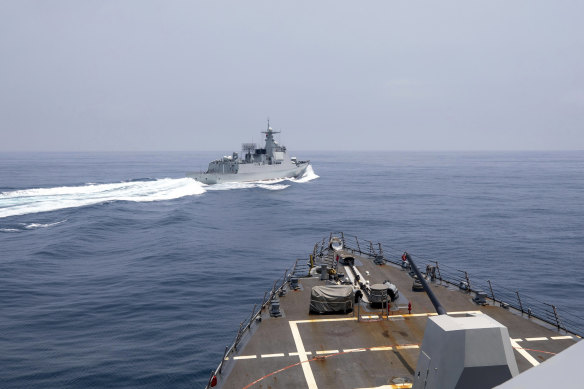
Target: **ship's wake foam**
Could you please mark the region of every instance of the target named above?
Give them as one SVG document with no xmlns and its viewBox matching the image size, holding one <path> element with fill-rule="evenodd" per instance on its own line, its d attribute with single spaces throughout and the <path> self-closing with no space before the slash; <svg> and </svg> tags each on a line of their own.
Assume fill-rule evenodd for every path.
<svg viewBox="0 0 584 389">
<path fill-rule="evenodd" d="M 280 190 L 285 189 L 291 185 L 285 183 L 287 182 L 298 183 L 306 183 L 320 177 L 315 173 L 311 165 L 309 165 L 303 175 L 297 178 L 286 178 L 270 180 L 263 180 L 248 182 L 228 182 L 207 186 L 205 186 L 205 189 L 211 191 L 216 191 L 236 189 L 261 188 L 268 190 Z"/>
<path fill-rule="evenodd" d="M 297 179 L 274 180 L 243 183 L 227 183 L 210 186 L 198 182 L 190 178 L 170 178 L 102 184 L 88 184 L 80 186 L 68 186 L 49 188 L 42 188 L 19 190 L 0 193 L 0 218 L 73 208 L 116 201 L 146 202 L 170 200 L 188 196 L 201 195 L 208 191 L 255 188 L 270 190 L 282 190 L 289 186 L 285 181 L 300 183 L 304 183 L 318 178 L 310 165 L 303 176 Z M 31 229 L 49 227 L 60 223 L 30 223 L 22 228 Z M 19 231 L 23 229 L 5 228 L 1 232 L 13 232 Z"/>
<path fill-rule="evenodd" d="M 306 170 L 303 176 L 294 179 L 290 179 L 290 181 L 298 183 L 305 183 L 313 180 L 319 178 L 319 177 L 314 171 L 311 165 L 309 165 Z"/>
<path fill-rule="evenodd" d="M 137 181 L 103 184 L 89 184 L 81 186 L 69 186 L 20 190 L 0 193 L 0 218 L 12 216 L 51 211 L 62 209 L 79 207 L 115 201 L 126 201 L 143 202 L 175 199 L 181 197 L 201 194 L 205 192 L 203 185 L 189 178 L 174 179 L 166 178 L 152 181 Z"/>
<path fill-rule="evenodd" d="M 0 232 L 19 232 L 27 230 L 32 230 L 42 228 L 46 228 L 58 225 L 65 223 L 67 219 L 56 222 L 50 223 L 18 223 L 14 227 L 16 228 L 0 228 Z"/>
</svg>

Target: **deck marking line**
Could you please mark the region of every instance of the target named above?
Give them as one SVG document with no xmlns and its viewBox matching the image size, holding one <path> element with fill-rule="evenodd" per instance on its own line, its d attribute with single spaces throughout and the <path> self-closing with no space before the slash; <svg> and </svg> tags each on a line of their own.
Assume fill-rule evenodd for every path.
<svg viewBox="0 0 584 389">
<path fill-rule="evenodd" d="M 526 341 L 539 341 L 548 340 L 548 338 L 546 337 L 535 337 L 533 338 L 525 338 Z"/>
<path fill-rule="evenodd" d="M 405 383 L 401 384 L 394 384 L 384 385 L 372 388 L 355 388 L 358 389 L 408 389 L 413 387 L 413 384 L 411 383 Z"/>
<path fill-rule="evenodd" d="M 263 354 L 262 353 L 261 358 L 268 358 L 279 357 L 283 357 L 286 355 L 282 353 L 277 353 L 275 354 Z"/>
<path fill-rule="evenodd" d="M 405 318 L 406 317 L 422 317 L 431 316 L 435 316 L 438 314 L 436 313 L 420 313 L 416 314 L 407 314 L 399 315 Z"/>
<path fill-rule="evenodd" d="M 398 345 L 397 344 L 396 349 L 418 349 L 419 347 L 419 345 Z"/>
<path fill-rule="evenodd" d="M 514 349 L 521 355 L 529 362 L 534 366 L 538 366 L 539 362 L 534 358 L 525 350 L 519 346 L 516 341 L 510 338 L 511 343 Z"/>
<path fill-rule="evenodd" d="M 297 352 L 291 352 L 290 351 L 289 356 L 299 356 L 299 353 Z M 311 355 L 312 354 L 311 351 L 305 351 L 306 356 L 307 355 Z"/>
<path fill-rule="evenodd" d="M 516 338 L 511 340 L 513 340 L 513 341 L 517 342 L 521 342 L 524 340 L 521 338 Z"/>
<path fill-rule="evenodd" d="M 325 322 L 346 321 L 357 321 L 357 317 L 344 317 L 342 318 L 321 319 L 312 319 L 304 320 L 290 321 L 290 323 L 295 323 L 299 324 L 308 323 Z"/>
<path fill-rule="evenodd" d="M 302 324 L 305 323 L 333 322 L 340 321 L 356 321 L 359 319 L 356 317 L 342 317 L 340 318 L 318 319 L 298 320 L 294 321 L 290 321 L 290 323 Z M 426 313 L 422 313 L 407 315 L 409 314 L 399 315 L 392 315 L 389 317 L 412 317 L 431 316 L 435 316 L 438 314 L 434 312 L 430 312 Z M 482 314 L 482 311 L 455 311 L 453 312 L 446 312 L 450 315 L 461 314 Z"/>
<path fill-rule="evenodd" d="M 334 354 L 339 353 L 339 350 L 318 350 L 320 351 L 316 351 L 317 356 L 318 355 L 327 354 Z"/>
<path fill-rule="evenodd" d="M 372 347 L 368 349 L 371 351 L 386 351 L 393 350 L 393 347 L 389 346 L 381 346 L 377 347 Z"/>
<path fill-rule="evenodd" d="M 367 351 L 367 349 L 363 348 L 357 348 L 355 349 L 343 349 L 343 352 L 348 353 L 356 352 L 360 352 Z"/>
<path fill-rule="evenodd" d="M 232 358 L 235 360 L 250 359 L 254 359 L 257 358 L 257 355 L 246 355 L 242 356 L 236 356 Z"/>
<path fill-rule="evenodd" d="M 299 359 L 300 360 L 303 372 L 309 389 L 317 389 L 317 387 L 313 373 L 311 368 L 310 363 L 307 363 L 308 360 L 300 334 L 298 328 L 296 321 L 290 321 L 289 323 L 297 350 Z"/>
<path fill-rule="evenodd" d="M 556 337 L 551 337 L 552 340 L 556 340 L 571 339 L 572 341 L 573 337 L 571 336 L 554 336 Z"/>
<path fill-rule="evenodd" d="M 448 312 L 446 313 L 450 315 L 461 314 L 483 314 L 483 312 L 481 311 L 476 310 L 474 311 L 458 311 Z"/>
</svg>

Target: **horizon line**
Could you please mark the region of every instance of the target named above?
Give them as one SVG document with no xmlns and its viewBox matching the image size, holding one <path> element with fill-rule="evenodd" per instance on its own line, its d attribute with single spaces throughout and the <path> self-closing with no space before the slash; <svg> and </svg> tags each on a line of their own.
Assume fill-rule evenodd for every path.
<svg viewBox="0 0 584 389">
<path fill-rule="evenodd" d="M 452 153 L 459 152 L 582 152 L 584 149 L 442 149 L 353 149 L 312 149 L 296 150 L 293 154 L 308 152 L 328 153 L 341 152 L 392 152 L 396 153 L 415 152 L 448 152 Z M 155 153 L 176 152 L 185 153 L 190 152 L 194 153 L 205 152 L 211 152 L 224 153 L 224 150 L 216 149 L 198 150 L 176 149 L 154 150 L 92 150 L 88 149 L 84 150 L 39 150 L 32 149 L 28 150 L 0 150 L 0 153 Z"/>
</svg>

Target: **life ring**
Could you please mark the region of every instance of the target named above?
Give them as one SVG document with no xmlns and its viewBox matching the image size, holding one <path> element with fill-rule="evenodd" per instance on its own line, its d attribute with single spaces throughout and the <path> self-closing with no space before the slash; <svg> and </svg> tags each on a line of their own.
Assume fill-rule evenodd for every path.
<svg viewBox="0 0 584 389">
<path fill-rule="evenodd" d="M 402 258 L 401 256 L 403 262 L 406 262 L 407 258 L 406 256 L 406 252 L 404 252 L 402 256 Z"/>
</svg>

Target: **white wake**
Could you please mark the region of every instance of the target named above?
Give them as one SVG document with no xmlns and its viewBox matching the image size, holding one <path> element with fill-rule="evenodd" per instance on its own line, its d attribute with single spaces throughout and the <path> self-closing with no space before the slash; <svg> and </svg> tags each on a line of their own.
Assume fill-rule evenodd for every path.
<svg viewBox="0 0 584 389">
<path fill-rule="evenodd" d="M 187 196 L 200 195 L 208 191 L 257 188 L 274 191 L 285 189 L 291 185 L 284 182 L 305 183 L 320 177 L 314 173 L 310 165 L 302 177 L 295 179 L 284 179 L 239 183 L 226 183 L 214 185 L 206 185 L 189 178 L 167 178 L 150 181 L 136 181 L 102 184 L 88 184 L 80 186 L 68 186 L 49 188 L 42 188 L 19 190 L 0 193 L 0 218 L 66 209 L 116 201 L 145 202 L 171 200 Z M 49 227 L 57 223 L 46 224 L 31 223 L 23 228 L 32 229 Z M 3 232 L 12 232 L 12 229 L 0 229 Z"/>
<path fill-rule="evenodd" d="M 128 201 L 141 202 L 169 200 L 191 195 L 198 195 L 205 192 L 204 185 L 189 178 L 174 179 L 166 178 L 153 181 L 139 181 L 104 184 L 94 184 L 79 186 L 69 186 L 20 190 L 0 193 L 0 218 L 19 215 L 51 211 L 97 204 L 114 201 Z"/>
<path fill-rule="evenodd" d="M 303 176 L 294 179 L 290 179 L 290 181 L 298 183 L 305 183 L 313 180 L 319 178 L 319 177 L 314 171 L 312 167 L 312 165 L 309 165 L 306 170 Z"/>
</svg>

